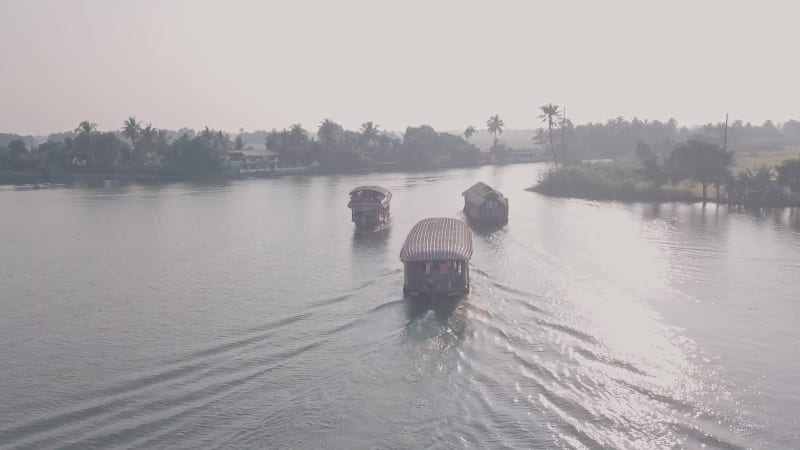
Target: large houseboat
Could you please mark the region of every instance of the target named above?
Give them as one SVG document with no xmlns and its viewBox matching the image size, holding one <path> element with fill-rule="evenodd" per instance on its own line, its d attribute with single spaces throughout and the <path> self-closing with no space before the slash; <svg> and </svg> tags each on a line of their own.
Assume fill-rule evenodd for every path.
<svg viewBox="0 0 800 450">
<path fill-rule="evenodd" d="M 464 200 L 464 212 L 467 218 L 471 221 L 482 224 L 503 225 L 508 222 L 509 208 L 509 203 L 507 198 L 501 193 L 485 183 L 478 182 L 462 193 Z"/>
<path fill-rule="evenodd" d="M 451 296 L 467 294 L 469 290 L 469 261 L 473 253 L 471 229 L 462 221 L 452 218 L 428 218 L 420 221 L 412 228 L 401 250 L 400 258 L 404 265 L 404 283 L 403 292 L 405 296 L 433 298 L 439 296 Z"/>
<path fill-rule="evenodd" d="M 390 204 L 392 196 L 391 192 L 379 186 L 360 186 L 355 188 L 349 193 L 350 199 L 348 206 L 351 210 L 352 221 L 359 227 L 367 228 L 371 227 L 375 227 L 386 223 L 390 216 Z"/>
</svg>

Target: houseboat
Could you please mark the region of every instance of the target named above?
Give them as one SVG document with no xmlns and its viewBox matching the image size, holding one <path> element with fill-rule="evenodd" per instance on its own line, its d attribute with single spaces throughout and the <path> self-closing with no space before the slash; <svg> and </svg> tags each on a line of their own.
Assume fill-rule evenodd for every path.
<svg viewBox="0 0 800 450">
<path fill-rule="evenodd" d="M 464 200 L 464 213 L 469 220 L 479 223 L 488 224 L 503 225 L 508 222 L 509 206 L 508 199 L 503 196 L 503 194 L 482 182 L 478 182 L 462 193 Z"/>
<path fill-rule="evenodd" d="M 350 199 L 348 206 L 352 212 L 351 217 L 353 222 L 359 227 L 375 227 L 386 223 L 390 216 L 390 204 L 392 196 L 391 192 L 379 186 L 358 186 L 349 193 Z"/>
<path fill-rule="evenodd" d="M 404 283 L 403 292 L 405 296 L 434 298 L 467 294 L 469 290 L 469 261 L 473 253 L 471 229 L 462 221 L 452 218 L 428 218 L 420 221 L 412 228 L 401 250 L 400 258 L 404 265 Z"/>
</svg>

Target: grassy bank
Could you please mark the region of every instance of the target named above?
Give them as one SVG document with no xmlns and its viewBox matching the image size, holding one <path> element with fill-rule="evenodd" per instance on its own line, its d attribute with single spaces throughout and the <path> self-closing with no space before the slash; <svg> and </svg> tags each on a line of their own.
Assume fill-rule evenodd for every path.
<svg viewBox="0 0 800 450">
<path fill-rule="evenodd" d="M 796 159 L 800 154 L 800 148 L 797 147 L 774 151 L 746 152 L 736 153 L 734 159 L 734 170 L 743 170 L 748 169 L 755 170 L 764 165 L 771 167 L 776 166 L 789 159 Z"/>
</svg>

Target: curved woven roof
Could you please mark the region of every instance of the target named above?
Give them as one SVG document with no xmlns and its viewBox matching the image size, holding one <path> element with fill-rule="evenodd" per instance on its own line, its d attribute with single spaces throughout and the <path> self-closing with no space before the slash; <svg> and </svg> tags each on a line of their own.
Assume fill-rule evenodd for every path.
<svg viewBox="0 0 800 450">
<path fill-rule="evenodd" d="M 404 262 L 463 260 L 469 259 L 473 253 L 471 229 L 462 221 L 452 218 L 428 218 L 420 221 L 411 230 L 400 252 L 400 259 Z"/>
<path fill-rule="evenodd" d="M 380 186 L 374 185 L 369 186 L 368 184 L 364 186 L 359 186 L 351 190 L 349 194 L 350 195 L 360 191 L 372 191 L 380 193 L 387 197 L 391 197 L 391 192 L 388 190 Z"/>
<path fill-rule="evenodd" d="M 490 195 L 496 196 L 500 202 L 507 205 L 507 200 L 502 193 L 494 189 L 490 186 L 483 182 L 477 182 L 461 194 L 468 200 L 473 203 L 482 203 Z"/>
</svg>

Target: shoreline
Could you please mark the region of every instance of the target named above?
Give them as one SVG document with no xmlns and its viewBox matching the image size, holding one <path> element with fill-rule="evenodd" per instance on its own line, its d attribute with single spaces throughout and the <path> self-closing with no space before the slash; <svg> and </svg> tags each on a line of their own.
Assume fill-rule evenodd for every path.
<svg viewBox="0 0 800 450">
<path fill-rule="evenodd" d="M 542 189 L 538 184 L 525 189 L 525 190 L 550 197 L 559 198 L 609 202 L 617 202 L 630 204 L 637 203 L 684 203 L 688 204 L 697 203 L 711 203 L 721 206 L 755 208 L 800 208 L 800 202 L 787 201 L 783 202 L 773 202 L 769 201 L 761 202 L 752 201 L 736 202 L 731 201 L 726 197 L 721 197 L 718 202 L 715 198 L 707 198 L 704 202 L 702 198 L 687 191 L 651 190 L 643 191 L 635 191 L 628 193 L 617 193 L 617 195 L 607 195 L 595 193 L 584 193 L 580 194 L 561 192 L 554 190 Z"/>
<path fill-rule="evenodd" d="M 271 171 L 246 174 L 219 173 L 211 174 L 160 174 L 105 172 L 90 173 L 80 172 L 61 172 L 44 174 L 40 171 L 26 171 L 20 172 L 0 171 L 0 186 L 24 186 L 54 184 L 65 185 L 79 184 L 83 181 L 90 182 L 118 181 L 139 182 L 175 182 L 203 180 L 236 180 L 285 177 L 290 176 L 341 175 L 352 175 L 376 173 L 406 172 L 411 173 L 424 173 L 433 171 L 492 166 L 506 166 L 510 165 L 546 163 L 548 161 L 521 161 L 501 164 L 497 163 L 484 163 L 473 165 L 449 166 L 442 166 L 419 169 L 405 167 L 395 164 L 346 170 L 316 169 Z"/>
</svg>

